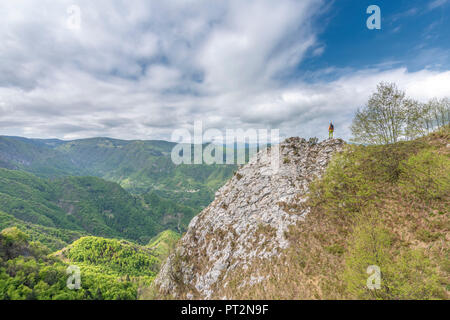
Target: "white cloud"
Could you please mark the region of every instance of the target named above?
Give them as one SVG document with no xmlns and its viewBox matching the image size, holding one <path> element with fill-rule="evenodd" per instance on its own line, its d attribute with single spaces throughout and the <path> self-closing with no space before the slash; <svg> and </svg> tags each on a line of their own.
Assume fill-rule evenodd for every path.
<svg viewBox="0 0 450 320">
<path fill-rule="evenodd" d="M 449 1 L 447 0 L 435 0 L 431 2 L 428 6 L 428 7 L 430 10 L 440 7 L 444 5 Z"/>
<path fill-rule="evenodd" d="M 349 138 L 348 126 L 354 110 L 365 102 L 380 80 L 395 81 L 411 95 L 421 100 L 449 94 L 450 73 L 424 70 L 413 73 L 401 68 L 388 71 L 371 70 L 347 72 L 335 81 L 306 83 L 299 80 L 289 83 L 279 80 L 291 73 L 308 51 L 320 56 L 327 45 L 316 40 L 313 16 L 320 9 L 321 1 L 269 0 L 227 1 L 195 0 L 151 1 L 49 1 L 16 0 L 0 2 L 0 12 L 6 13 L 0 23 L 0 134 L 24 135 L 34 137 L 55 137 L 68 139 L 98 136 L 108 136 L 127 139 L 170 139 L 172 130 L 180 128 L 191 128 L 194 120 L 203 120 L 205 128 L 280 128 L 283 135 L 325 136 L 328 120 L 335 120 L 337 135 Z M 66 27 L 67 7 L 74 4 L 81 8 L 81 30 L 74 32 Z M 317 71 L 318 75 L 332 73 L 331 69 Z"/>
</svg>

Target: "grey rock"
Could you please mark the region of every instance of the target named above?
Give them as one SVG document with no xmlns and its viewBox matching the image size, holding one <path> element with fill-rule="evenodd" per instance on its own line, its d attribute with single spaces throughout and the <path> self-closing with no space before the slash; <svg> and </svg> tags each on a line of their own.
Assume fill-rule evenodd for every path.
<svg viewBox="0 0 450 320">
<path fill-rule="evenodd" d="M 311 209 L 291 205 L 304 203 L 308 198 L 309 183 L 320 176 L 334 153 L 341 150 L 345 143 L 339 139 L 329 139 L 317 144 L 317 138 L 307 140 L 297 137 L 287 139 L 279 145 L 279 170 L 273 170 L 270 152 L 259 152 L 245 165 L 239 168 L 236 175 L 217 191 L 215 200 L 197 216 L 190 223 L 187 231 L 178 244 L 175 253 L 171 255 L 163 266 L 155 282 L 161 292 L 174 294 L 181 284 L 175 282 L 170 274 L 175 254 L 182 257 L 182 276 L 176 279 L 183 279 L 183 287 L 195 288 L 199 296 L 205 299 L 222 296 L 220 290 L 229 280 L 230 271 L 239 268 L 247 268 L 257 259 L 269 259 L 278 255 L 290 245 L 284 234 L 291 225 L 303 219 Z M 252 285 L 264 280 L 263 276 L 244 280 L 242 285 Z"/>
</svg>

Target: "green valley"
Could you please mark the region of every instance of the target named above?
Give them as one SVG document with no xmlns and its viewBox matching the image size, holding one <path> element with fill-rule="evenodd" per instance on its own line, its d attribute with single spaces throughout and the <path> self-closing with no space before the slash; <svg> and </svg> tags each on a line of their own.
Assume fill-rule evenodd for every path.
<svg viewBox="0 0 450 320">
<path fill-rule="evenodd" d="M 3 170 L 0 174 L 3 178 L 1 187 L 3 211 L 13 215 L 9 210 L 16 210 L 14 216 L 27 221 L 53 227 L 62 225 L 71 229 L 88 228 L 90 234 L 105 236 L 118 236 L 125 232 L 125 238 L 138 240 L 142 235 L 140 228 L 149 231 L 147 237 L 139 240 L 145 242 L 164 229 L 170 228 L 178 232 L 183 232 L 192 217 L 199 212 L 213 200 L 215 191 L 227 181 L 236 169 L 236 165 L 174 165 L 171 159 L 171 153 L 174 143 L 163 141 L 129 141 L 106 138 L 97 138 L 68 141 L 53 139 L 48 140 L 0 136 L 0 167 L 11 171 Z M 148 220 L 135 230 L 122 221 L 128 216 L 118 214 L 117 210 L 127 210 L 134 216 L 140 216 L 136 221 Z M 82 213 L 101 210 L 102 218 L 91 216 L 87 221 Z M 76 207 L 78 223 L 66 217 Z M 10 197 L 21 198 L 24 208 L 16 209 L 17 203 Z M 30 198 L 32 186 L 38 186 L 37 194 Z M 118 230 L 114 226 L 116 220 L 124 230 Z M 106 180 L 120 185 L 123 189 L 112 183 L 108 184 Z M 88 202 L 79 201 L 91 197 Z M 35 207 L 30 201 L 40 204 Z M 115 208 L 117 212 L 109 212 Z M 44 207 L 46 214 L 42 213 Z"/>
<path fill-rule="evenodd" d="M 104 138 L 71 141 L 30 139 L 15 137 L 0 137 L 0 299 L 136 299 L 141 289 L 148 287 L 192 218 L 213 200 L 215 191 L 234 173 L 235 165 L 173 165 L 170 154 L 173 143 L 161 141 L 126 141 Z M 80 290 L 70 290 L 66 284 L 68 266 L 75 266 L 80 269 L 81 285 Z"/>
</svg>

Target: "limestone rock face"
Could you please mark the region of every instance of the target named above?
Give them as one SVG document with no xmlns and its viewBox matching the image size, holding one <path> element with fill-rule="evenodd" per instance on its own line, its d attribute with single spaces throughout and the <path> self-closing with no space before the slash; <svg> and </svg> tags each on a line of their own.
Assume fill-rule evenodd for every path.
<svg viewBox="0 0 450 320">
<path fill-rule="evenodd" d="M 157 287 L 161 293 L 168 294 L 182 298 L 190 298 L 194 297 L 204 299 L 220 296 L 220 288 L 227 285 L 229 273 L 237 267 L 245 269 L 257 258 L 267 259 L 278 255 L 290 245 L 284 235 L 289 226 L 304 218 L 309 211 L 308 207 L 301 205 L 306 201 L 310 182 L 320 176 L 334 153 L 341 150 L 345 143 L 339 139 L 332 139 L 317 143 L 317 139 L 289 138 L 279 145 L 279 166 L 274 171 L 271 152 L 260 152 L 237 171 L 233 178 L 217 191 L 214 201 L 191 221 L 187 231 L 178 244 L 174 254 L 169 257 L 155 281 Z M 262 277 L 254 276 L 243 281 L 242 285 L 249 285 L 262 281 Z"/>
</svg>

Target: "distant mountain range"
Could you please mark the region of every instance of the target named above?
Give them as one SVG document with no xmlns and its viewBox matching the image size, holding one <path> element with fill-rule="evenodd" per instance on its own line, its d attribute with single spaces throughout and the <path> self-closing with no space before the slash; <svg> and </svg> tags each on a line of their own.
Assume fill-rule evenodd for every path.
<svg viewBox="0 0 450 320">
<path fill-rule="evenodd" d="M 19 224 L 42 241 L 52 249 L 58 249 L 68 244 L 81 235 L 91 235 L 129 239 L 145 244 L 158 233 L 167 229 L 183 232 L 193 216 L 199 212 L 213 200 L 215 191 L 231 177 L 237 165 L 175 165 L 171 160 L 171 151 L 175 143 L 163 141 L 129 141 L 106 138 L 96 138 L 68 141 L 53 139 L 30 139 L 19 137 L 0 136 L 0 174 L 0 228 Z"/>
<path fill-rule="evenodd" d="M 181 191 L 202 189 L 206 186 L 210 189 L 215 189 L 227 179 L 235 168 L 234 166 L 203 166 L 183 165 L 177 166 L 171 162 L 170 154 L 175 143 L 163 141 L 143 141 L 137 140 L 129 141 L 106 138 L 96 138 L 68 141 L 53 139 L 31 139 L 0 136 L 0 166 L 7 169 L 22 170 L 32 173 L 40 177 L 50 178 L 70 175 L 83 176 L 94 176 L 118 183 L 127 190 L 133 193 L 143 193 L 153 190 L 165 189 Z M 201 166 L 201 174 L 198 173 Z"/>
</svg>

